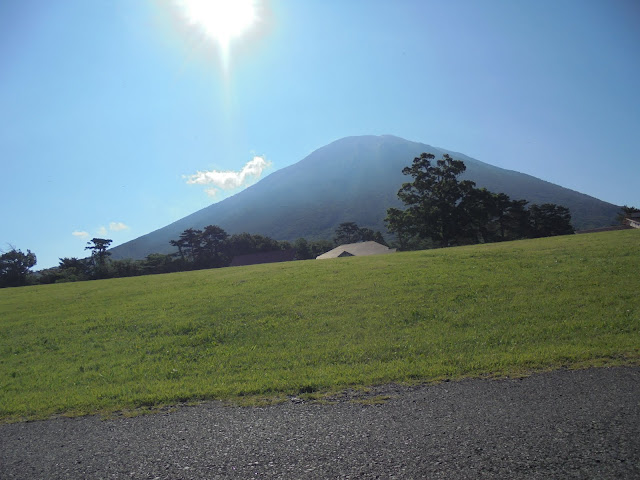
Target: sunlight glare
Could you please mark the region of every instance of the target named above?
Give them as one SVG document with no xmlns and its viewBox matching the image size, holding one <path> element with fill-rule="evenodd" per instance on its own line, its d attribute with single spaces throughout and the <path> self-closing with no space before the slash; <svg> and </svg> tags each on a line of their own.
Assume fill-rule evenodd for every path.
<svg viewBox="0 0 640 480">
<path fill-rule="evenodd" d="M 225 69 L 228 63 L 230 46 L 233 39 L 239 37 L 249 29 L 257 20 L 256 0 L 177 0 L 177 4 L 181 9 L 184 16 L 190 25 L 196 26 L 209 38 L 217 42 Z"/>
</svg>

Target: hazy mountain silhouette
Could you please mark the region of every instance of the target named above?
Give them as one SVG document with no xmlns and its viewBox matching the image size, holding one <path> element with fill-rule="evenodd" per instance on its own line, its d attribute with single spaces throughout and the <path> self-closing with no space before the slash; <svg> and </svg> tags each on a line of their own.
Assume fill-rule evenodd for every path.
<svg viewBox="0 0 640 480">
<path fill-rule="evenodd" d="M 151 253 L 167 253 L 173 251 L 168 241 L 177 238 L 186 228 L 202 228 L 207 225 L 219 225 L 231 234 L 244 232 L 266 235 L 278 240 L 294 240 L 300 237 L 311 239 L 332 238 L 335 228 L 342 222 L 353 221 L 362 227 L 368 227 L 386 234 L 384 219 L 388 207 L 403 207 L 397 198 L 397 192 L 403 182 L 411 180 L 400 172 L 423 152 L 432 152 L 438 160 L 445 153 L 464 161 L 467 168 L 464 177 L 475 181 L 478 187 L 484 187 L 494 192 L 504 192 L 514 199 L 526 199 L 533 203 L 554 203 L 568 207 L 572 215 L 572 223 L 577 230 L 612 225 L 619 207 L 584 194 L 517 172 L 496 167 L 459 153 L 389 135 L 348 137 L 338 140 L 318 149 L 297 163 L 272 173 L 254 185 L 231 197 L 202 209 L 167 226 L 111 249 L 112 258 L 142 258 Z"/>
</svg>

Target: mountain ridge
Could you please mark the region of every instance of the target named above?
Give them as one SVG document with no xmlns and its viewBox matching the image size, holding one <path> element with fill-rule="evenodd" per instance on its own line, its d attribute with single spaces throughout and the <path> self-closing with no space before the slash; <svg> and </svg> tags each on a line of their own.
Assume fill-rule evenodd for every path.
<svg viewBox="0 0 640 480">
<path fill-rule="evenodd" d="M 461 178 L 474 180 L 478 187 L 484 187 L 493 192 L 504 192 L 513 199 L 525 198 L 531 203 L 555 203 L 571 209 L 573 225 L 578 229 L 606 226 L 613 222 L 619 207 L 582 193 L 571 190 L 527 174 L 494 166 L 460 153 L 390 135 L 366 135 L 345 137 L 318 148 L 299 161 L 274 172 L 237 194 L 199 210 L 168 225 L 111 249 L 113 259 L 128 258 L 140 259 L 151 253 L 169 253 L 174 250 L 168 240 L 175 239 L 187 228 L 202 228 L 207 225 L 219 225 L 231 234 L 244 232 L 266 235 L 276 239 L 292 241 L 300 237 L 311 239 L 331 238 L 336 226 L 343 222 L 354 221 L 359 225 L 386 233 L 384 218 L 388 207 L 403 207 L 396 194 L 401 185 L 410 179 L 402 174 L 402 169 L 423 152 L 430 152 L 439 158 L 445 153 L 464 161 L 468 169 Z"/>
</svg>

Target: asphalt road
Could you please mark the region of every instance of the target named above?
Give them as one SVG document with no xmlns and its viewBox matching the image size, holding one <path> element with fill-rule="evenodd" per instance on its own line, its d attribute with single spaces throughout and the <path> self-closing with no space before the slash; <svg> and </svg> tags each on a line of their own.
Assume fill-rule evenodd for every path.
<svg viewBox="0 0 640 480">
<path fill-rule="evenodd" d="M 264 408 L 231 407 L 212 402 L 155 415 L 110 420 L 88 417 L 0 425 L 0 479 L 104 479 L 323 478 L 333 479 L 344 478 L 546 478 L 640 478 L 640 367 L 547 372 L 523 379 L 471 380 L 413 387 L 383 386 L 372 391 L 369 397 L 355 398 L 348 392 L 336 398 L 337 404 L 322 405 L 293 401 Z M 368 405 L 357 402 L 374 400 L 379 394 L 392 397 L 382 404 Z"/>
</svg>

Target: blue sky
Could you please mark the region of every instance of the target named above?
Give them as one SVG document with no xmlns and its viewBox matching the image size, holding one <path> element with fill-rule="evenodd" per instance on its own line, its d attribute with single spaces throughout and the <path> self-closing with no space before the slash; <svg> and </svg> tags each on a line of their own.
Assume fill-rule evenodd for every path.
<svg viewBox="0 0 640 480">
<path fill-rule="evenodd" d="M 324 144 L 349 135 L 389 134 L 457 151 L 491 164 L 530 174 L 616 204 L 640 205 L 640 28 L 640 3 L 634 0 L 502 0 L 465 1 L 289 0 L 260 2 L 255 26 L 231 43 L 227 63 L 222 62 L 219 45 L 186 20 L 172 0 L 1 0 L 0 5 L 0 157 L 2 168 L 0 250 L 13 247 L 37 253 L 37 269 L 58 265 L 58 257 L 84 257 L 86 241 L 95 236 L 114 239 L 114 246 L 163 226 L 234 193 L 274 171 L 298 161 Z"/>
</svg>

